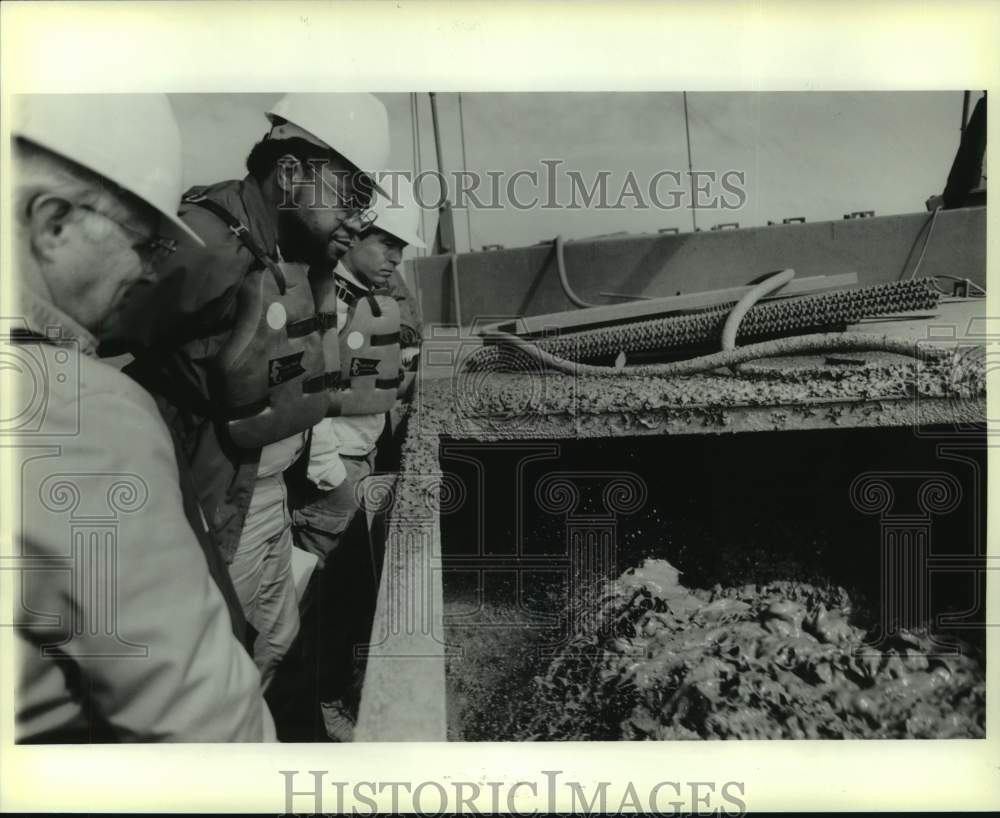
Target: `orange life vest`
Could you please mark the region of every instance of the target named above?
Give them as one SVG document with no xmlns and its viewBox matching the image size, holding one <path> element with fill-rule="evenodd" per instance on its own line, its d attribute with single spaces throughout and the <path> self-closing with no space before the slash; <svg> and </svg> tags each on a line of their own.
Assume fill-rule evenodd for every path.
<svg viewBox="0 0 1000 818">
<path fill-rule="evenodd" d="M 313 295 L 319 311 L 335 311 L 337 298 L 348 305 L 347 323 L 345 328 L 327 329 L 323 337 L 324 350 L 328 351 L 327 383 L 330 402 L 328 412 L 329 416 L 380 414 L 392 408 L 403 380 L 400 353 L 400 317 L 398 304 L 392 297 L 379 290 L 366 290 L 339 276 L 324 275 L 313 277 Z M 334 358 L 334 347 L 339 361 L 339 377 L 333 375 L 330 363 Z"/>
<path fill-rule="evenodd" d="M 232 330 L 215 359 L 213 367 L 217 385 L 216 393 L 222 404 L 221 413 L 232 441 L 241 448 L 253 449 L 282 440 L 310 428 L 326 414 L 328 402 L 324 386 L 325 363 L 320 331 L 327 322 L 336 323 L 336 315 L 317 315 L 306 266 L 276 261 L 261 248 L 246 226 L 216 202 L 197 194 L 183 198 L 185 203 L 201 206 L 219 217 L 259 262 L 247 272 L 238 290 L 236 316 Z"/>
</svg>

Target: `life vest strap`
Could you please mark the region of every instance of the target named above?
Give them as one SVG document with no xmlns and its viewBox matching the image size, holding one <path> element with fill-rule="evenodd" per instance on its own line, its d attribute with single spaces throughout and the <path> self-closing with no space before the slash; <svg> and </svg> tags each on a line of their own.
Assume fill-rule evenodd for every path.
<svg viewBox="0 0 1000 818">
<path fill-rule="evenodd" d="M 198 205 L 217 216 L 251 253 L 254 257 L 270 271 L 275 280 L 281 295 L 285 294 L 287 287 L 285 277 L 279 266 L 259 244 L 250 232 L 249 228 L 222 206 L 202 194 L 196 194 L 182 198 L 182 203 Z"/>
<path fill-rule="evenodd" d="M 376 389 L 383 389 L 387 390 L 392 389 L 396 389 L 403 380 L 403 376 L 401 372 L 400 374 L 393 378 L 381 379 L 377 379 L 374 384 Z"/>
<path fill-rule="evenodd" d="M 335 276 L 335 285 L 338 298 L 346 304 L 349 308 L 354 306 L 361 299 L 367 300 L 373 317 L 378 318 L 382 317 L 382 309 L 378 302 L 376 295 L 388 295 L 388 290 L 366 290 L 339 276 Z"/>
<path fill-rule="evenodd" d="M 306 336 L 312 333 L 315 328 L 315 320 L 311 317 L 288 323 L 286 326 L 286 330 L 288 338 L 294 338 Z"/>
<path fill-rule="evenodd" d="M 349 308 L 354 306 L 358 299 L 352 292 L 345 287 L 342 287 L 339 281 L 335 284 L 336 296 L 339 300 L 344 302 Z"/>
<path fill-rule="evenodd" d="M 399 342 L 400 338 L 400 332 L 393 332 L 395 333 L 375 334 L 371 335 L 369 341 L 369 346 L 382 346 L 395 344 Z"/>
<path fill-rule="evenodd" d="M 303 382 L 303 393 L 313 393 L 325 391 L 331 389 L 341 388 L 341 372 L 327 372 L 322 375 L 316 376 Z"/>
<path fill-rule="evenodd" d="M 318 311 L 315 314 L 315 322 L 318 331 L 323 332 L 336 329 L 338 325 L 338 317 L 336 311 L 326 311 L 322 312 Z"/>
<path fill-rule="evenodd" d="M 309 379 L 303 383 L 303 393 L 313 393 L 328 390 L 335 390 L 346 391 L 351 389 L 351 379 L 343 381 L 339 372 L 328 372 L 323 375 Z M 394 378 L 376 379 L 374 385 L 376 389 L 394 389 L 404 380 L 401 373 Z"/>
<path fill-rule="evenodd" d="M 265 398 L 261 400 L 253 402 L 236 407 L 229 408 L 224 411 L 216 415 L 222 420 L 229 421 L 240 420 L 256 416 L 270 405 L 269 400 Z"/>
<path fill-rule="evenodd" d="M 337 325 L 337 317 L 336 312 L 319 312 L 308 318 L 289 323 L 286 327 L 287 334 L 289 338 L 301 337 L 310 334 L 315 331 L 323 333 L 331 329 L 336 329 Z"/>
<path fill-rule="evenodd" d="M 370 295 L 371 291 L 360 286 L 335 273 L 334 275 L 335 286 L 340 290 L 345 292 L 349 297 L 351 302 Z M 349 301 L 348 297 L 342 297 L 342 300 Z"/>
</svg>

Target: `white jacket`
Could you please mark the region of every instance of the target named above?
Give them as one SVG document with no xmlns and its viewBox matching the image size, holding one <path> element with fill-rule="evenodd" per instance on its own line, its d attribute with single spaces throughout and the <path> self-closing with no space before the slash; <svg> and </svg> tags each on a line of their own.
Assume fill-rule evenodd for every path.
<svg viewBox="0 0 1000 818">
<path fill-rule="evenodd" d="M 172 439 L 151 397 L 130 378 L 94 357 L 95 338 L 53 306 L 22 292 L 19 315 L 25 315 L 28 329 L 43 335 L 52 327 L 71 343 L 67 347 L 36 343 L 11 345 L 7 352 L 20 358 L 42 360 L 43 409 L 37 426 L 14 436 L 19 452 L 15 484 L 18 496 L 13 562 L 23 559 L 37 570 L 21 572 L 20 619 L 14 631 L 19 658 L 19 691 L 15 702 L 18 741 L 87 741 L 94 722 L 108 726 L 112 737 L 125 741 L 224 742 L 274 740 L 274 724 L 260 691 L 260 676 L 249 655 L 232 634 L 229 612 L 184 513 Z M 18 394 L 39 385 L 27 366 L 14 376 Z"/>
</svg>

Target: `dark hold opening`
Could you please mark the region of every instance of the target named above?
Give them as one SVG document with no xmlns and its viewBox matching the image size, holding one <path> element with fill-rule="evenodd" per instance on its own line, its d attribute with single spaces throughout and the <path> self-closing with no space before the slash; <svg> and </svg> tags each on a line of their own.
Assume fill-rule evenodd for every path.
<svg viewBox="0 0 1000 818">
<path fill-rule="evenodd" d="M 680 571 L 685 588 L 706 589 L 785 581 L 844 587 L 852 602 L 851 624 L 866 629 L 877 625 L 883 603 L 882 556 L 885 533 L 893 524 L 917 525 L 926 517 L 931 561 L 930 590 L 924 600 L 925 625 L 943 640 L 963 639 L 963 650 L 984 664 L 984 570 L 986 519 L 986 453 L 982 437 L 949 450 L 946 430 L 922 429 L 920 436 L 908 429 L 837 430 L 494 443 L 441 439 L 441 467 L 463 483 L 465 499 L 441 516 L 446 634 L 450 647 L 447 675 L 450 738 L 468 740 L 523 740 L 536 691 L 533 681 L 569 637 L 567 614 L 572 578 L 568 555 L 571 524 L 611 538 L 615 576 L 649 558 L 664 559 Z M 882 476 L 893 488 L 892 507 L 882 514 L 865 511 L 851 495 L 852 482 L 865 476 Z M 642 485 L 646 500 L 639 508 L 607 518 L 607 488 L 617 474 Z M 959 493 L 951 511 L 927 514 L 928 496 L 920 494 L 919 481 L 939 473 Z M 544 493 L 561 475 L 576 487 L 578 496 L 571 520 L 558 504 L 568 497 Z"/>
</svg>

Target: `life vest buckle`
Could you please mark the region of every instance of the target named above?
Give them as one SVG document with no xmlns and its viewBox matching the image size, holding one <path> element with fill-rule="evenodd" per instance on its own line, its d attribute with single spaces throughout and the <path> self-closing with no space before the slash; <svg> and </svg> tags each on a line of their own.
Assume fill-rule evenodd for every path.
<svg viewBox="0 0 1000 818">
<path fill-rule="evenodd" d="M 227 227 L 233 235 L 242 240 L 243 240 L 243 234 L 249 234 L 249 230 L 247 226 L 241 223 L 236 223 L 234 224 L 228 224 Z"/>
<path fill-rule="evenodd" d="M 326 311 L 315 313 L 315 321 L 317 329 L 322 333 L 327 331 L 336 329 L 338 325 L 337 313 L 334 311 Z"/>
</svg>

